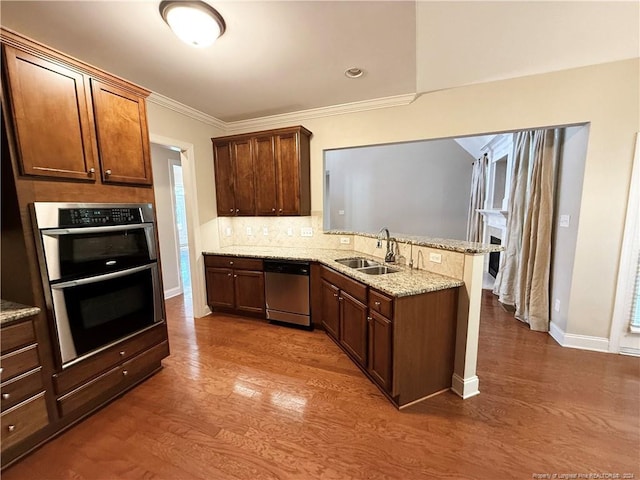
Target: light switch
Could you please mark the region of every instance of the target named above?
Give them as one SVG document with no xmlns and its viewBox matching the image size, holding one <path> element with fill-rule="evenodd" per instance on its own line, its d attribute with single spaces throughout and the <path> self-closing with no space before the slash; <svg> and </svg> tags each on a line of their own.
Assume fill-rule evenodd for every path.
<svg viewBox="0 0 640 480">
<path fill-rule="evenodd" d="M 246 227 L 246 235 L 248 236 L 252 236 L 253 234 L 252 227 Z"/>
<path fill-rule="evenodd" d="M 570 225 L 570 215 L 566 214 L 564 215 L 560 215 L 559 220 L 559 226 L 562 227 L 569 227 Z"/>
<path fill-rule="evenodd" d="M 338 213 L 338 215 L 344 215 L 345 213 L 345 211 L 343 210 L 339 210 Z"/>
<path fill-rule="evenodd" d="M 301 237 L 309 237 L 313 236 L 313 231 L 312 227 L 302 227 L 301 230 L 301 234 L 300 232 Z"/>
<path fill-rule="evenodd" d="M 350 244 L 350 238 L 348 237 L 340 237 L 340 243 L 343 244 Z"/>
<path fill-rule="evenodd" d="M 289 227 L 288 227 L 286 232 L 287 232 L 288 237 L 289 236 L 293 236 L 293 228 Z"/>
<path fill-rule="evenodd" d="M 264 236 L 268 236 L 269 233 L 268 228 L 269 227 L 264 226 L 266 227 L 262 227 L 262 233 Z"/>
<path fill-rule="evenodd" d="M 441 263 L 442 261 L 442 255 L 438 253 L 429 253 L 429 261 L 435 263 Z"/>
<path fill-rule="evenodd" d="M 226 227 L 225 230 L 225 235 L 226 237 L 230 237 L 232 235 L 232 231 L 230 227 Z"/>
</svg>

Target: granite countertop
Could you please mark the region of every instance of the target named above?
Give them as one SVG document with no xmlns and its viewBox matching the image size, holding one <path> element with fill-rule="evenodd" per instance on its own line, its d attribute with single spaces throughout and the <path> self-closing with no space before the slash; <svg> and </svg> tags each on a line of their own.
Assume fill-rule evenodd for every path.
<svg viewBox="0 0 640 480">
<path fill-rule="evenodd" d="M 0 324 L 8 323 L 20 319 L 32 316 L 37 314 L 41 311 L 39 307 L 28 306 L 13 302 L 2 299 L 0 299 Z"/>
<path fill-rule="evenodd" d="M 500 245 L 488 244 L 449 239 L 445 239 L 392 233 L 391 237 L 397 241 L 403 243 L 411 242 L 413 245 L 422 246 L 470 254 L 483 254 L 500 251 L 504 250 L 504 246 Z M 378 238 L 378 234 L 347 231 L 332 230 L 323 232 L 326 234 L 343 235 L 356 235 L 373 238 Z"/>
<path fill-rule="evenodd" d="M 399 272 L 380 275 L 369 275 L 337 263 L 336 259 L 355 257 L 363 257 L 382 262 L 368 255 L 352 251 L 312 248 L 268 247 L 246 246 L 229 246 L 213 251 L 202 252 L 204 254 L 249 257 L 269 259 L 303 260 L 316 261 L 392 296 L 399 297 L 415 295 L 428 292 L 458 287 L 464 285 L 463 281 L 453 278 L 422 270 L 412 270 L 406 267 L 397 265 L 391 265 L 400 270 Z"/>
</svg>

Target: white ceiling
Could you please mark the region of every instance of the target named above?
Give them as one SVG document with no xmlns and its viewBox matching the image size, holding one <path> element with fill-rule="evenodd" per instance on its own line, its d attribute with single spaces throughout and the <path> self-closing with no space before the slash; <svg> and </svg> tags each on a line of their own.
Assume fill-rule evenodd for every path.
<svg viewBox="0 0 640 480">
<path fill-rule="evenodd" d="M 223 121 L 232 121 L 447 88 L 619 60 L 640 56 L 640 9 L 638 1 L 565 2 L 517 1 L 506 2 L 354 1 L 207 1 L 223 14 L 228 31 L 209 49 L 196 49 L 178 41 L 158 14 L 158 1 L 0 1 L 0 22 L 5 26 Z M 356 81 L 345 78 L 344 70 L 355 65 L 364 69 L 366 74 Z"/>
</svg>

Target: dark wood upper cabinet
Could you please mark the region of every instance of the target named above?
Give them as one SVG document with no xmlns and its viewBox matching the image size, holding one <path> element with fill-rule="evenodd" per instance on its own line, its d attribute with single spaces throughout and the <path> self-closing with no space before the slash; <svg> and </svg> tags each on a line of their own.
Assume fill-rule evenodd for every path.
<svg viewBox="0 0 640 480">
<path fill-rule="evenodd" d="M 91 79 L 91 85 L 97 136 L 97 141 L 101 165 L 103 182 L 145 185 L 152 185 L 152 180 L 149 140 L 146 118 L 146 109 L 144 99 L 123 89 Z"/>
<path fill-rule="evenodd" d="M 235 211 L 234 184 L 234 177 L 231 150 L 231 142 L 222 142 L 218 143 L 214 143 L 214 158 L 215 178 L 217 209 L 218 215 L 234 215 Z"/>
<path fill-rule="evenodd" d="M 255 180 L 253 151 L 251 139 L 240 139 L 232 143 L 232 157 L 234 170 L 235 215 L 251 216 L 255 215 Z"/>
<path fill-rule="evenodd" d="M 4 65 L 2 82 L 3 109 L 10 124 L 7 129 L 13 139 L 12 144 L 15 148 L 15 162 L 20 175 L 93 182 L 101 179 L 102 183 L 148 186 L 152 184 L 150 153 L 145 101 L 148 91 L 50 48 L 2 28 L 0 32 Z"/>
<path fill-rule="evenodd" d="M 302 126 L 293 127 L 217 138 L 212 138 L 214 153 L 215 167 L 216 195 L 218 203 L 218 214 L 222 216 L 237 215 L 310 215 L 310 159 L 309 142 L 311 133 Z M 233 169 L 225 165 L 226 154 L 225 145 L 231 145 L 231 153 L 228 157 Z M 232 199 L 221 205 L 220 198 Z"/>
<path fill-rule="evenodd" d="M 22 175 L 34 175 L 52 177 L 64 177 L 78 180 L 95 181 L 95 154 L 93 149 L 90 120 L 87 99 L 86 78 L 83 74 L 61 65 L 3 44 L 6 86 L 5 92 L 10 105 L 11 117 L 18 150 L 18 161 Z"/>
<path fill-rule="evenodd" d="M 275 149 L 275 143 L 273 135 L 266 135 L 258 136 L 253 139 L 255 156 L 255 169 L 257 181 L 256 184 L 256 215 L 273 215 L 277 214 L 278 199 L 277 190 L 277 179 Z"/>
</svg>

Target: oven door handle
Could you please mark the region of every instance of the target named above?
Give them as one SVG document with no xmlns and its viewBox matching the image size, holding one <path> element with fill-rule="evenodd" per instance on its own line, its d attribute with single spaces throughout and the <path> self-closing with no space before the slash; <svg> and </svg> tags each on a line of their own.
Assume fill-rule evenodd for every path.
<svg viewBox="0 0 640 480">
<path fill-rule="evenodd" d="M 44 229 L 40 231 L 44 235 L 56 236 L 57 235 L 86 234 L 101 233 L 117 231 L 134 230 L 134 229 L 147 228 L 151 227 L 154 224 L 146 223 L 137 223 L 139 224 L 118 225 L 91 227 L 68 228 L 62 229 Z"/>
<path fill-rule="evenodd" d="M 81 279 L 52 284 L 51 285 L 51 289 L 61 289 L 78 286 L 85 285 L 121 277 L 153 268 L 155 263 L 145 265 L 136 267 L 121 271 L 100 275 Z"/>
</svg>

